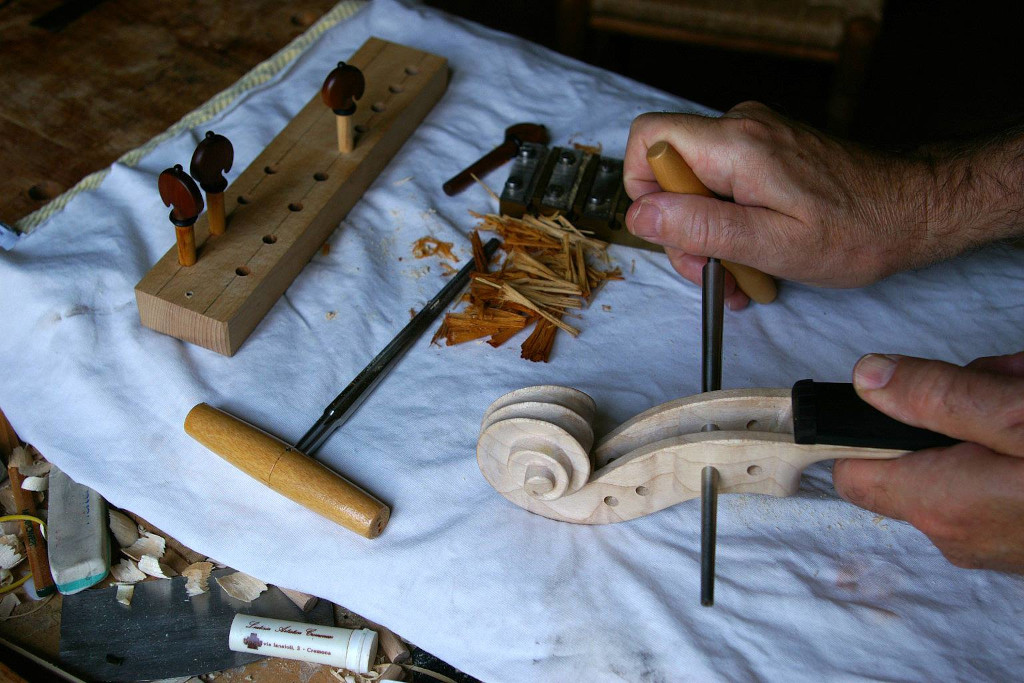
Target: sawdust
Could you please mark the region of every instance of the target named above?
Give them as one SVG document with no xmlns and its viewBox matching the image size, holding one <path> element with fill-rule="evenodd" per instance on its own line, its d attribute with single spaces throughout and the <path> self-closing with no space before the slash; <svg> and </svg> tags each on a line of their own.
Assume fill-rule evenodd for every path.
<svg viewBox="0 0 1024 683">
<path fill-rule="evenodd" d="M 337 316 L 338 315 L 337 311 L 328 311 L 325 315 L 326 320 L 334 320 Z"/>
</svg>

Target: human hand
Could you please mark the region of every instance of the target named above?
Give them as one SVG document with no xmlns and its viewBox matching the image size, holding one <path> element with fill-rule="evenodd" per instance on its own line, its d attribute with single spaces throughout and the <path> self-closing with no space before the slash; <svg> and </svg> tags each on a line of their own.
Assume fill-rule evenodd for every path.
<svg viewBox="0 0 1024 683">
<path fill-rule="evenodd" d="M 707 256 L 739 262 L 780 277 L 822 286 L 851 287 L 867 284 L 904 269 L 918 267 L 951 256 L 985 239 L 965 228 L 979 222 L 981 211 L 976 206 L 985 190 L 961 179 L 970 160 L 939 162 L 935 158 L 887 155 L 847 143 L 785 118 L 758 103 L 742 103 L 718 119 L 684 114 L 645 114 L 633 120 L 624 165 L 624 187 L 635 201 L 626 216 L 627 226 L 635 235 L 664 246 L 676 271 L 697 284 Z M 709 189 L 732 202 L 707 197 L 662 193 L 646 160 L 646 149 L 661 139 L 673 145 Z M 727 305 L 735 309 L 746 305 L 746 297 L 727 282 Z"/>
<path fill-rule="evenodd" d="M 848 501 L 888 517 L 907 521 L 926 535 L 952 564 L 966 568 L 985 568 L 1024 574 L 1024 351 L 1013 355 L 977 359 L 963 368 L 942 362 L 899 356 L 867 355 L 854 367 L 854 384 L 860 396 L 879 410 L 903 422 L 965 440 L 962 444 L 912 453 L 893 460 L 837 460 L 832 475 L 837 492 Z"/>
</svg>

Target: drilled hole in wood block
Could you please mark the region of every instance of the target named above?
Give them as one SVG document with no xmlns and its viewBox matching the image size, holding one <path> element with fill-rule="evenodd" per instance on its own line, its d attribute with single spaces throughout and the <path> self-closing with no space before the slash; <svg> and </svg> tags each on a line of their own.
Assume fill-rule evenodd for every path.
<svg viewBox="0 0 1024 683">
<path fill-rule="evenodd" d="M 278 170 L 276 165 L 268 165 L 264 167 L 264 173 L 269 174 L 267 175 L 277 173 Z"/>
<path fill-rule="evenodd" d="M 354 132 L 357 134 L 362 134 L 366 132 L 366 126 L 361 124 L 357 124 L 354 128 Z"/>
<path fill-rule="evenodd" d="M 609 506 L 612 507 L 618 506 L 619 502 L 617 498 L 613 496 L 608 496 L 604 498 L 604 503 Z"/>
<path fill-rule="evenodd" d="M 278 239 L 276 235 L 272 234 L 268 234 L 263 236 L 262 241 L 267 244 L 272 244 L 276 243 L 277 239 Z"/>
<path fill-rule="evenodd" d="M 748 430 L 752 430 L 757 429 L 759 425 L 757 420 L 750 420 L 746 425 L 746 429 Z"/>
<path fill-rule="evenodd" d="M 194 296 L 194 292 L 190 290 L 188 291 L 186 291 L 184 296 L 189 299 L 193 297 Z"/>
<path fill-rule="evenodd" d="M 641 496 L 645 496 L 649 495 L 650 491 L 647 487 L 641 485 L 641 486 L 636 487 L 635 492 Z"/>
<path fill-rule="evenodd" d="M 29 197 L 34 201 L 42 202 L 51 200 L 57 196 L 62 192 L 62 186 L 55 182 L 51 181 L 45 181 L 31 187 L 27 192 Z"/>
<path fill-rule="evenodd" d="M 403 92 L 405 88 L 399 84 L 391 84 L 388 89 L 390 93 L 397 94 Z"/>
<path fill-rule="evenodd" d="M 405 68 L 405 73 L 410 76 L 416 75 L 420 72 L 419 67 L 414 65 L 410 65 Z"/>
<path fill-rule="evenodd" d="M 328 173 L 318 172 L 313 175 L 314 180 L 320 182 L 326 181 L 329 177 Z"/>
<path fill-rule="evenodd" d="M 374 103 L 371 107 L 371 110 L 377 113 L 380 113 L 386 110 L 386 105 L 383 101 L 379 101 Z"/>
<path fill-rule="evenodd" d="M 289 210 L 293 212 L 298 212 L 303 209 L 303 205 L 299 202 L 295 202 L 288 205 Z"/>
<path fill-rule="evenodd" d="M 247 276 L 251 273 L 250 269 L 246 266 L 240 266 L 235 269 L 235 274 L 241 277 Z"/>
<path fill-rule="evenodd" d="M 239 195 L 237 199 L 237 203 L 240 205 L 245 205 L 250 203 L 250 198 L 244 195 Z"/>
<path fill-rule="evenodd" d="M 750 475 L 755 476 L 760 474 L 762 470 L 761 466 L 756 465 L 752 465 L 747 468 L 747 473 Z"/>
</svg>

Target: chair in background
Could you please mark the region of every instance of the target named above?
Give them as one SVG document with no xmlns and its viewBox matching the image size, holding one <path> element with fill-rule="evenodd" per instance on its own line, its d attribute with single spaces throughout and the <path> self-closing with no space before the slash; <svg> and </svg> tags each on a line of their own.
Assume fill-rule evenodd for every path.
<svg viewBox="0 0 1024 683">
<path fill-rule="evenodd" d="M 830 63 L 834 65 L 831 90 L 827 107 L 827 126 L 833 132 L 841 134 L 849 131 L 864 83 L 869 59 L 880 29 L 884 0 L 559 0 L 559 46 L 566 54 L 583 58 L 593 33 L 620 34 Z"/>
</svg>

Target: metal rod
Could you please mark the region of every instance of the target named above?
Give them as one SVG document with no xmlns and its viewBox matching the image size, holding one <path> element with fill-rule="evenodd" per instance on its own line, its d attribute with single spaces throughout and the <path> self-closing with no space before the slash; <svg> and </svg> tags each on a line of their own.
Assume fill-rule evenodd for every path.
<svg viewBox="0 0 1024 683">
<path fill-rule="evenodd" d="M 312 455 L 329 437 L 339 427 L 352 415 L 405 351 L 423 332 L 449 304 L 467 283 L 476 265 L 471 261 L 458 272 L 412 319 L 396 336 L 352 381 L 331 403 L 325 410 L 323 414 L 296 444 L 296 449 L 307 455 Z M 485 256 L 489 259 L 498 247 L 499 239 L 493 238 L 484 245 Z"/>
<path fill-rule="evenodd" d="M 719 259 L 710 257 L 702 272 L 702 392 L 719 390 L 721 386 L 724 297 L 724 267 Z"/>
<path fill-rule="evenodd" d="M 717 498 L 719 472 L 714 466 L 706 466 L 702 469 L 701 494 L 701 605 L 706 606 L 712 606 L 714 601 Z"/>
</svg>

